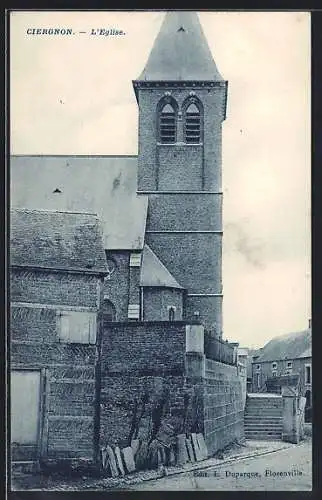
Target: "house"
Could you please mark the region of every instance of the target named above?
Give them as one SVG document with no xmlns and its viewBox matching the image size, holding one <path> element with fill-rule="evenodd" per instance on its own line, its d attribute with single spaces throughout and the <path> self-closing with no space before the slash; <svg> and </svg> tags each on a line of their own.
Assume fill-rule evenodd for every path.
<svg viewBox="0 0 322 500">
<path fill-rule="evenodd" d="M 43 458 L 76 457 L 92 459 L 94 455 L 96 416 L 96 390 L 97 346 L 101 330 L 101 290 L 107 271 L 103 242 L 97 216 L 92 214 L 22 209 L 13 209 L 10 218 L 10 328 L 11 344 L 10 348 L 11 388 L 11 430 L 12 460 L 29 460 Z"/>
<path fill-rule="evenodd" d="M 310 320 L 308 329 L 300 332 L 291 333 L 274 338 L 265 345 L 260 351 L 258 355 L 253 358 L 252 369 L 252 388 L 253 392 L 259 392 L 266 390 L 269 392 L 280 392 L 280 377 L 285 376 L 298 375 L 299 379 L 300 394 L 306 397 L 307 401 L 306 406 L 311 408 L 312 380 L 311 357 L 311 322 Z"/>
<path fill-rule="evenodd" d="M 153 418 L 165 404 L 168 412 L 164 418 L 179 435 L 184 425 L 190 431 L 203 432 L 210 454 L 243 436 L 243 403 L 236 361 L 237 345 L 222 341 L 222 240 L 223 236 L 222 213 L 223 196 L 222 179 L 222 124 L 226 117 L 228 83 L 219 72 L 195 12 L 167 12 L 145 67 L 133 84 L 139 114 L 138 156 L 12 155 L 10 160 L 11 204 L 21 214 L 55 211 L 55 216 L 49 215 L 43 230 L 51 242 L 38 230 L 36 241 L 44 247 L 46 272 L 54 273 L 47 261 L 55 262 L 71 252 L 71 235 L 75 234 L 79 246 L 75 249 L 79 275 L 67 267 L 50 280 L 59 280 L 60 286 L 55 292 L 38 280 L 31 288 L 25 288 L 24 270 L 13 280 L 13 301 L 36 302 L 41 310 L 49 302 L 53 324 L 43 326 L 39 336 L 48 352 L 48 362 L 60 364 L 53 371 L 53 389 L 56 395 L 49 404 L 48 454 L 90 455 L 89 439 L 99 440 L 102 445 L 128 446 L 134 434 L 146 438 Z M 62 345 L 55 332 L 56 310 L 64 310 L 70 299 L 72 307 L 89 307 L 96 314 L 101 303 L 104 323 L 95 359 L 95 344 Z M 40 355 L 35 359 L 21 347 L 23 354 L 13 356 L 12 362 L 38 369 L 47 369 L 47 360 Z M 102 225 L 102 241 L 98 239 L 92 214 L 66 215 L 66 211 L 96 213 Z M 28 256 L 28 245 L 24 244 L 26 266 L 32 256 L 32 264 L 37 267 L 39 257 L 35 250 Z M 34 331 L 30 327 L 24 332 L 25 345 L 32 341 Z M 85 221 L 82 230 L 73 226 L 80 218 Z M 65 218 L 71 224 L 71 233 L 65 234 Z M 95 420 L 90 403 L 97 401 Z M 71 391 L 69 398 L 61 402 L 67 388 Z M 154 434 L 160 422 L 154 422 L 152 428 Z M 101 294 L 98 288 L 105 274 Z M 139 414 L 141 425 L 137 430 Z M 64 318 L 61 327 L 65 332 Z"/>
</svg>

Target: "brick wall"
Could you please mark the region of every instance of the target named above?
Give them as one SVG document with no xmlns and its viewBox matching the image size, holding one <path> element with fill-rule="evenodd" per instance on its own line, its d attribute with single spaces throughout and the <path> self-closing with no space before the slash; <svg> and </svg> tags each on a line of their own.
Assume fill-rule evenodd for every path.
<svg viewBox="0 0 322 500">
<path fill-rule="evenodd" d="M 183 290 L 177 289 L 150 287 L 145 287 L 143 300 L 144 306 L 144 321 L 168 321 L 169 315 L 168 307 L 173 306 L 176 308 L 175 315 L 175 320 L 182 320 L 183 316 Z"/>
<path fill-rule="evenodd" d="M 57 317 L 57 310 L 66 307 L 84 310 L 88 308 L 95 311 L 99 310 L 102 284 L 97 277 L 88 275 L 49 273 L 51 272 L 15 270 L 11 275 L 11 298 L 12 302 L 10 327 L 11 345 L 10 353 L 12 370 L 36 370 L 40 372 L 44 396 L 41 407 L 39 437 L 37 445 L 36 457 L 51 458 L 94 458 L 95 397 L 96 385 L 95 381 L 97 356 L 96 345 L 78 344 L 67 344 L 59 341 Z M 13 450 L 13 459 L 29 459 L 35 456 L 29 456 L 25 446 L 16 446 Z M 98 319 L 98 330 L 101 323 Z"/>
<path fill-rule="evenodd" d="M 165 395 L 166 403 L 164 410 L 164 419 L 179 429 L 183 418 L 183 399 L 185 364 L 185 323 L 152 322 L 140 323 L 135 322 L 116 325 L 105 325 L 102 342 L 101 363 L 101 422 L 100 439 L 102 444 L 107 443 L 117 444 L 124 446 L 128 443 L 135 406 L 140 415 L 145 395 L 148 399 L 145 404 L 145 409 L 139 429 L 139 437 L 147 436 L 151 420 L 152 411 Z"/>
<path fill-rule="evenodd" d="M 12 302 L 25 302 L 47 304 L 55 305 L 60 304 L 75 306 L 92 307 L 97 307 L 98 294 L 97 285 L 99 281 L 95 276 L 88 274 L 70 274 L 66 272 L 61 272 L 57 273 L 44 271 L 33 271 L 22 269 L 17 269 L 11 274 L 10 281 L 10 298 Z"/>
<path fill-rule="evenodd" d="M 196 95 L 201 101 L 204 111 L 203 166 L 203 174 L 191 176 L 195 181 L 194 190 L 200 189 L 202 175 L 204 190 L 221 190 L 221 179 L 222 139 L 221 122 L 223 118 L 223 112 L 225 97 L 225 89 L 221 87 L 199 88 L 194 87 L 176 88 L 171 89 L 172 95 L 181 109 L 183 101 L 188 97 L 191 90 L 195 91 Z M 138 190 L 157 190 L 158 174 L 156 169 L 158 153 L 157 136 L 157 106 L 165 91 L 170 89 L 160 87 L 159 89 L 139 89 L 139 145 L 138 168 Z M 163 187 L 172 190 L 176 190 L 176 185 L 173 181 L 177 178 L 182 181 L 179 185 L 181 189 L 191 189 L 190 175 L 188 159 L 190 146 L 186 146 L 186 154 L 173 156 L 177 148 L 179 154 L 181 145 L 172 145 L 167 148 L 176 164 L 172 174 L 166 179 L 165 174 L 166 165 L 162 162 L 163 172 Z M 182 121 L 178 126 L 182 127 Z M 165 151 L 160 154 L 165 155 Z"/>
<path fill-rule="evenodd" d="M 147 233 L 146 238 L 147 242 L 151 248 L 177 280 L 179 284 L 185 288 L 188 293 L 199 294 L 222 294 L 222 234 L 198 233 L 163 233 L 159 234 Z M 217 325 L 216 331 L 221 332 L 222 316 L 222 296 L 192 296 L 188 295 L 186 301 L 186 321 L 194 320 L 194 311 L 199 311 L 201 320 L 209 327 Z"/>
<path fill-rule="evenodd" d="M 164 396 L 166 401 L 162 417 L 163 422 L 169 423 L 174 426 L 175 432 L 203 432 L 211 455 L 243 435 L 243 407 L 241 386 L 236 367 L 206 360 L 206 376 L 198 372 L 200 364 L 190 366 L 189 373 L 186 349 L 186 323 L 176 323 L 148 322 L 116 325 L 105 325 L 101 353 L 101 388 L 100 441 L 103 446 L 107 443 L 122 446 L 128 445 L 131 437 L 131 431 L 135 413 L 139 415 L 144 409 L 137 437 L 146 438 L 151 428 L 151 413 Z M 190 358 L 195 353 L 189 353 Z"/>
<path fill-rule="evenodd" d="M 110 280 L 106 279 L 104 282 L 104 294 L 114 305 L 116 312 L 116 321 L 126 321 L 128 313 L 128 303 L 130 284 L 130 269 L 129 265 L 130 253 L 129 251 L 110 251 L 106 252 L 107 258 L 112 258 L 116 264 L 116 270 L 112 275 Z"/>
<path fill-rule="evenodd" d="M 166 88 L 139 88 L 139 144 L 138 167 L 138 191 L 160 190 L 161 194 L 149 194 L 149 203 L 146 239 L 151 248 L 182 286 L 191 294 L 204 294 L 198 297 L 194 296 L 187 297 L 186 320 L 194 319 L 194 311 L 199 311 L 201 319 L 208 328 L 214 328 L 221 337 L 222 325 L 222 297 L 205 297 L 205 294 L 222 294 L 222 212 L 222 167 L 222 129 L 221 125 L 224 115 L 226 88 L 218 86 L 194 86 Z M 157 112 L 159 100 L 163 98 L 165 90 L 170 90 L 181 111 L 192 89 L 202 104 L 203 112 L 203 144 L 183 144 L 183 120 L 177 122 L 178 130 L 178 143 L 169 145 L 158 144 L 157 128 L 158 116 Z M 201 191 L 202 194 L 188 193 L 186 191 Z M 194 231 L 211 231 L 208 233 L 199 233 Z M 163 195 L 162 191 L 172 192 Z M 168 231 L 163 234 L 157 231 Z M 176 195 L 173 191 L 180 191 Z"/>
</svg>

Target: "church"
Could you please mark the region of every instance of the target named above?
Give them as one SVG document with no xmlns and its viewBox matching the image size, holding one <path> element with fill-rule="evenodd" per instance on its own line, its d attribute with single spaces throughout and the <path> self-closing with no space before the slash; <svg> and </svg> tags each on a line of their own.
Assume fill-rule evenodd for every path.
<svg viewBox="0 0 322 500">
<path fill-rule="evenodd" d="M 142 440 L 148 431 L 149 417 L 159 400 L 168 400 L 165 420 L 179 433 L 185 424 L 192 430 L 204 433 L 209 452 L 213 453 L 243 435 L 243 411 L 240 381 L 237 374 L 236 345 L 222 341 L 222 234 L 222 122 L 226 119 L 227 82 L 221 75 L 212 56 L 196 12 L 167 12 L 142 73 L 132 82 L 139 114 L 138 156 L 92 156 L 12 155 L 11 160 L 11 209 L 28 215 L 14 219 L 28 224 L 20 236 L 29 232 L 28 223 L 34 228 L 33 213 L 38 222 L 42 211 L 47 215 L 33 241 L 35 256 L 42 232 L 48 231 L 48 220 L 69 237 L 59 243 L 59 255 L 67 255 L 75 233 L 80 234 L 75 225 L 79 219 L 85 228 L 97 216 L 100 223 L 102 247 L 106 257 L 105 268 L 99 251 L 97 255 L 90 248 L 99 248 L 98 235 L 83 242 L 81 273 L 100 267 L 95 276 L 99 300 L 97 330 L 96 355 L 84 351 L 84 360 L 92 359 L 95 375 L 94 408 L 75 418 L 75 411 L 64 401 L 48 414 L 57 427 L 46 427 L 53 446 L 40 444 L 41 456 L 94 456 L 102 443 L 124 446 L 131 442 L 135 426 L 130 412 L 136 416 L 139 403 L 145 401 L 148 408 L 135 435 Z M 49 377 L 58 358 L 46 354 L 46 360 L 28 368 L 35 370 L 45 366 Z M 70 449 L 70 438 L 73 434 L 83 436 L 83 449 Z M 16 279 L 15 285 L 19 291 L 16 307 L 23 307 L 21 295 L 26 292 Z M 77 370 L 82 365 L 81 340 L 77 339 Z M 51 249 L 55 248 L 59 235 L 50 236 Z M 78 383 L 78 398 L 80 385 L 76 372 L 67 379 Z M 64 383 L 66 370 L 52 381 Z M 37 302 L 51 301 L 54 294 L 47 294 Z M 68 354 L 67 367 L 73 366 L 72 354 Z M 58 426 L 58 421 L 67 422 L 69 427 Z M 16 370 L 25 362 L 21 355 Z M 71 267 L 66 273 L 79 272 Z M 60 222 L 53 222 L 55 212 Z M 77 400 L 69 397 L 70 405 Z"/>
<path fill-rule="evenodd" d="M 97 213 L 102 222 L 104 242 L 109 270 L 104 289 L 106 314 L 116 321 L 134 320 L 199 319 L 218 337 L 222 337 L 222 235 L 221 124 L 225 118 L 227 91 L 227 84 L 218 71 L 199 22 L 197 12 L 173 12 L 167 13 L 144 70 L 133 83 L 139 112 L 138 156 L 12 156 L 11 161 L 11 206 L 22 208 Z"/>
</svg>

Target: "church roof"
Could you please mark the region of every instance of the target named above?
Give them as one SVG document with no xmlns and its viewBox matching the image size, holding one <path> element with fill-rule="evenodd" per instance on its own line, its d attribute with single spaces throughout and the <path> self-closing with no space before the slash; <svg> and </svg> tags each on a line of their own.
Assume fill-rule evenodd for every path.
<svg viewBox="0 0 322 500">
<path fill-rule="evenodd" d="M 107 266 L 100 225 L 97 216 L 93 214 L 19 209 L 11 210 L 10 225 L 10 264 L 14 266 L 33 267 L 60 270 L 75 270 L 101 274 L 107 274 Z"/>
<path fill-rule="evenodd" d="M 196 12 L 182 11 L 169 11 L 166 14 L 159 32 L 153 46 L 146 65 L 143 71 L 137 80 L 139 81 L 146 80 L 162 81 L 183 80 L 187 81 L 198 80 L 223 81 L 212 56 L 211 52 L 201 26 Z"/>
<path fill-rule="evenodd" d="M 120 249 L 139 250 L 143 248 L 148 199 L 145 195 L 136 196 L 137 184 L 137 157 L 133 156 L 58 156 L 45 155 L 41 156 L 12 156 L 10 162 L 11 194 L 11 207 L 97 213 L 102 223 L 104 243 L 105 249 Z"/>
<path fill-rule="evenodd" d="M 311 331 L 310 329 L 299 332 L 292 333 L 273 338 L 259 352 L 259 356 L 253 361 L 256 363 L 267 361 L 275 361 L 287 359 L 291 360 L 296 358 L 303 357 L 303 353 L 311 348 Z"/>
<path fill-rule="evenodd" d="M 147 244 L 145 244 L 143 250 L 141 270 L 140 281 L 140 286 L 153 287 L 160 287 L 177 288 L 181 289 L 184 288 L 180 285 L 178 283 L 172 275 Z"/>
</svg>

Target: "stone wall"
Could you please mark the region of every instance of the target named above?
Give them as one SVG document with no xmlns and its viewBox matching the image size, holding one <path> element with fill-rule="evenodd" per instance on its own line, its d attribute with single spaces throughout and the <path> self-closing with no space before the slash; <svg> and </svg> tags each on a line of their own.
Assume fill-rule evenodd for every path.
<svg viewBox="0 0 322 500">
<path fill-rule="evenodd" d="M 223 448 L 233 441 L 244 438 L 244 410 L 242 388 L 242 383 L 237 374 L 237 367 L 228 365 L 210 360 L 206 360 L 206 374 L 204 390 L 204 434 L 208 449 L 214 453 Z"/>
</svg>

